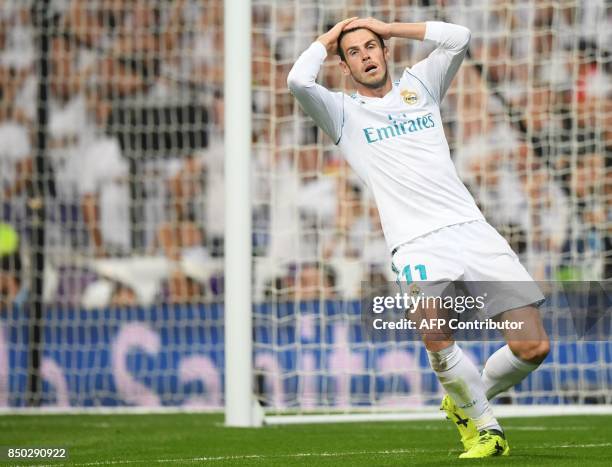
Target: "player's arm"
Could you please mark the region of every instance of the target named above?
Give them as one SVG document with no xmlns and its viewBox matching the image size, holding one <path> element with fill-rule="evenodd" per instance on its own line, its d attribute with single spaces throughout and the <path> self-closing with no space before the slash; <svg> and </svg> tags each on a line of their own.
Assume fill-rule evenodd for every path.
<svg viewBox="0 0 612 467">
<path fill-rule="evenodd" d="M 327 55 L 336 53 L 337 39 L 345 24 L 355 19 L 351 18 L 337 24 L 329 31 L 318 38 L 307 50 L 302 53 L 288 74 L 287 83 L 289 89 L 305 111 L 326 134 L 337 144 L 341 136 L 343 120 L 343 98 L 341 93 L 333 93 L 324 87 L 316 83 L 316 78 Z"/>
<path fill-rule="evenodd" d="M 424 39 L 435 42 L 437 46 L 428 57 L 414 65 L 409 71 L 415 75 L 426 85 L 438 103 L 441 102 L 460 66 L 467 51 L 471 35 L 470 30 L 462 26 L 448 23 L 431 21 L 426 23 L 426 31 Z"/>
</svg>

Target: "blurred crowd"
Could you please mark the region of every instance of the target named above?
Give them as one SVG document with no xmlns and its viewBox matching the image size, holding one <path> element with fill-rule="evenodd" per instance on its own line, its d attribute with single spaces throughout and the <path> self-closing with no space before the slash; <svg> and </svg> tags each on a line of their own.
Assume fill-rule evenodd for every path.
<svg viewBox="0 0 612 467">
<path fill-rule="evenodd" d="M 606 0 L 577 1 L 563 0 L 253 0 L 252 70 L 253 118 L 252 196 L 255 300 L 300 300 L 359 297 L 362 281 L 384 285 L 393 278 L 376 208 L 367 190 L 349 169 L 331 141 L 303 114 L 286 88 L 286 76 L 297 56 L 316 36 L 346 16 L 373 16 L 386 21 L 443 20 L 465 25 L 473 31 L 469 54 L 446 98 L 443 109 L 448 140 L 459 173 L 488 219 L 509 241 L 536 280 L 604 279 L 612 276 L 610 232 L 612 173 L 609 169 L 612 140 L 612 9 Z M 0 281 L 3 308 L 15 300 L 20 288 L 27 287 L 29 240 L 27 222 L 39 123 L 38 105 L 48 109 L 45 181 L 46 193 L 45 300 L 59 305 L 96 306 L 217 301 L 223 292 L 224 174 L 224 79 L 240 79 L 224 73 L 223 0 L 50 0 L 46 15 L 50 20 L 47 100 L 39 102 L 40 13 L 32 0 L 0 0 L 0 220 L 20 237 L 20 262 L 3 260 Z M 431 45 L 391 39 L 393 77 L 432 51 Z M 320 79 L 328 88 L 350 90 L 351 85 L 337 70 L 336 59 L 329 59 Z"/>
</svg>

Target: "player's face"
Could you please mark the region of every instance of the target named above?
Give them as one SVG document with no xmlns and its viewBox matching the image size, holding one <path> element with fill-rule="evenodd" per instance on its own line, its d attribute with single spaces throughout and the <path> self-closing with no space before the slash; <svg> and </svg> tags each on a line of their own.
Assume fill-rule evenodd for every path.
<svg viewBox="0 0 612 467">
<path fill-rule="evenodd" d="M 345 35 L 342 39 L 340 46 L 344 52 L 346 62 L 341 62 L 340 66 L 346 75 L 350 75 L 356 83 L 371 89 L 377 89 L 383 87 L 388 80 L 387 60 L 389 52 L 387 48 L 382 47 L 379 40 L 376 35 L 367 29 L 359 29 Z"/>
</svg>

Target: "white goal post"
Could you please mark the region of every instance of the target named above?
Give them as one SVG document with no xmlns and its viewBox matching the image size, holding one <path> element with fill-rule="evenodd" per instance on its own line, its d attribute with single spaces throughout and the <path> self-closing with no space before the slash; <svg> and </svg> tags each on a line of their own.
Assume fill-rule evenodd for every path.
<svg viewBox="0 0 612 467">
<path fill-rule="evenodd" d="M 225 207 L 226 222 L 225 239 L 225 277 L 232 280 L 225 280 L 225 422 L 227 426 L 261 426 L 261 412 L 254 398 L 253 390 L 251 310 L 252 306 L 251 233 L 251 117 L 251 4 L 250 0 L 225 0 L 224 28 L 225 46 L 225 128 L 233 130 L 225 133 L 226 158 L 225 163 L 226 184 Z"/>
</svg>

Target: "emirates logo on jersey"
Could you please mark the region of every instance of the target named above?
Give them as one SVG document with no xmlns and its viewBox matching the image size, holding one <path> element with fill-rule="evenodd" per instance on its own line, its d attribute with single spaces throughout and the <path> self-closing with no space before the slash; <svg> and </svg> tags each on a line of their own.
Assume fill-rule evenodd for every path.
<svg viewBox="0 0 612 467">
<path fill-rule="evenodd" d="M 386 126 L 376 128 L 372 127 L 362 128 L 365 138 L 368 144 L 379 142 L 388 139 L 393 138 L 436 127 L 436 123 L 431 112 L 427 114 L 410 120 L 405 113 L 395 116 L 389 115 L 390 124 Z"/>
<path fill-rule="evenodd" d="M 402 90 L 400 94 L 402 97 L 404 102 L 409 105 L 413 105 L 417 103 L 418 99 L 417 93 L 413 91 L 406 90 Z"/>
</svg>

